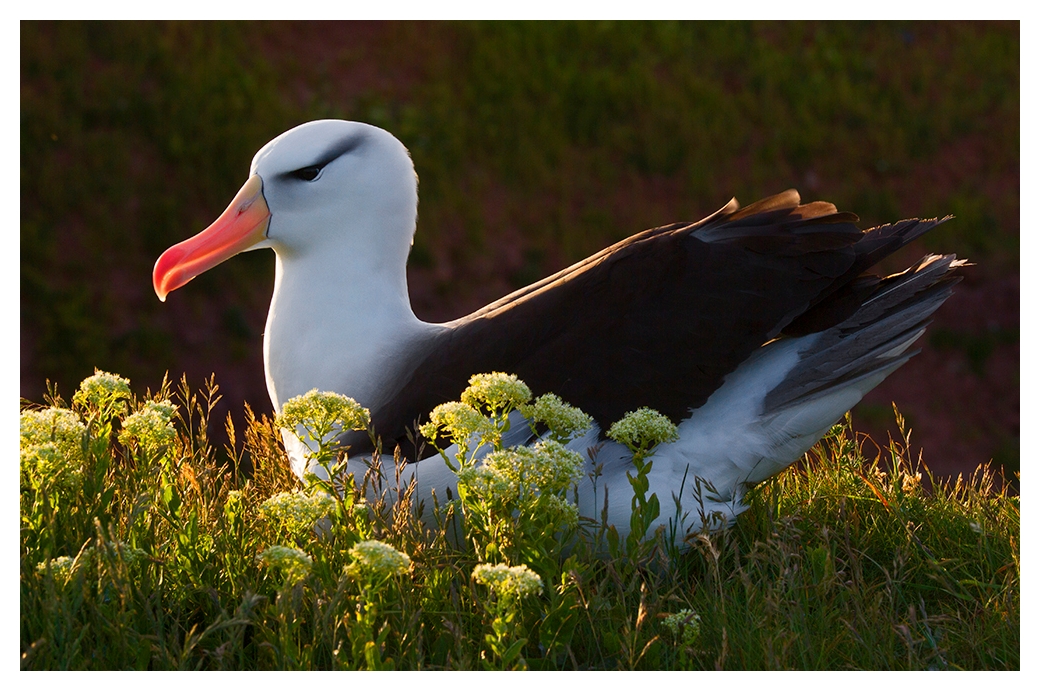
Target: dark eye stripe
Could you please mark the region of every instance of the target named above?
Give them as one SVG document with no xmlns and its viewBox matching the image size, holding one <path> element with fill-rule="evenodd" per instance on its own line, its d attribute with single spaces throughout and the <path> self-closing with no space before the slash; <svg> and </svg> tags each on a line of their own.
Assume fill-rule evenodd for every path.
<svg viewBox="0 0 1040 691">
<path fill-rule="evenodd" d="M 323 168 L 333 161 L 355 149 L 363 142 L 363 135 L 353 135 L 333 144 L 330 148 L 326 150 L 317 163 L 282 174 L 285 177 L 309 182 L 317 179 Z"/>
<path fill-rule="evenodd" d="M 318 167 L 323 167 L 334 160 L 350 152 L 358 147 L 364 141 L 364 135 L 359 133 L 355 133 L 340 140 L 334 143 L 326 150 L 317 163 Z"/>
</svg>

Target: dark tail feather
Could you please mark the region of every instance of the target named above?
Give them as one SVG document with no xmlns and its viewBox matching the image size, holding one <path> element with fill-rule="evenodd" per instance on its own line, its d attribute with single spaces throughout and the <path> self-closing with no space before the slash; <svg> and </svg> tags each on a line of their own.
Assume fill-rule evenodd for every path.
<svg viewBox="0 0 1040 691">
<path fill-rule="evenodd" d="M 871 293 L 856 311 L 840 323 L 820 333 L 810 352 L 804 354 L 802 359 L 785 380 L 766 396 L 766 410 L 772 411 L 801 403 L 884 370 L 894 370 L 917 352 L 908 350 L 925 330 L 931 316 L 952 293 L 952 288 L 961 278 L 950 273 L 967 263 L 951 255 L 928 255 L 904 272 L 877 281 Z"/>
</svg>

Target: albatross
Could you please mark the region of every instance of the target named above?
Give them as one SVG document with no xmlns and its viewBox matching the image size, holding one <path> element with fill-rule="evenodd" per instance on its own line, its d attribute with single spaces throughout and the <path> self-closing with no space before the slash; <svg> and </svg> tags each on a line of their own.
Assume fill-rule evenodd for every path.
<svg viewBox="0 0 1040 691">
<path fill-rule="evenodd" d="M 949 297 L 963 261 L 952 255 L 927 255 L 901 272 L 883 277 L 868 272 L 878 262 L 947 219 L 908 219 L 861 231 L 857 216 L 820 201 L 804 204 L 792 189 L 741 208 L 735 199 L 701 221 L 673 223 L 639 232 L 573 265 L 452 322 L 428 324 L 415 316 L 409 300 L 406 265 L 417 223 L 418 179 L 407 148 L 389 132 L 365 123 L 321 119 L 295 127 L 269 142 L 253 158 L 248 179 L 225 211 L 209 228 L 163 252 L 154 266 L 153 284 L 160 301 L 194 277 L 241 252 L 270 247 L 276 255 L 274 290 L 263 339 L 266 384 L 276 412 L 289 399 L 315 389 L 347 395 L 368 409 L 384 450 L 398 448 L 413 461 L 404 468 L 404 482 L 415 480 L 419 498 L 453 491 L 457 478 L 438 456 L 422 460 L 410 433 L 439 404 L 458 399 L 472 374 L 498 372 L 515 373 L 537 395 L 551 392 L 592 416 L 593 428 L 568 444 L 586 459 L 586 476 L 577 487 L 578 509 L 583 516 L 601 518 L 604 487 L 610 498 L 606 520 L 626 533 L 633 491 L 627 475 L 632 469 L 631 451 L 602 435 L 614 421 L 643 406 L 659 411 L 678 426 L 679 440 L 658 446 L 646 496 L 675 497 L 693 517 L 685 531 L 732 522 L 743 509 L 746 489 L 793 464 L 869 391 L 911 358 L 932 314 Z M 321 472 L 293 433 L 282 431 L 294 473 Z M 351 458 L 374 452 L 368 433 L 342 434 Z M 512 441 L 532 442 L 534 433 Z"/>
</svg>

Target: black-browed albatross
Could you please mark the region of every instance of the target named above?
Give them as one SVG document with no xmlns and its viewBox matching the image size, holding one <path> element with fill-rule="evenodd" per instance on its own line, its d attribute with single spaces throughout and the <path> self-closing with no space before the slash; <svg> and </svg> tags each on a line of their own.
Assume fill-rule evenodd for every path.
<svg viewBox="0 0 1040 691">
<path fill-rule="evenodd" d="M 933 312 L 950 296 L 960 262 L 954 255 L 928 255 L 899 274 L 881 278 L 865 273 L 872 265 L 945 220 L 905 220 L 861 232 L 857 217 L 825 202 L 802 203 L 793 189 L 741 208 L 735 199 L 700 222 L 672 224 L 640 232 L 576 264 L 455 321 L 436 325 L 418 320 L 410 306 L 405 269 L 417 218 L 417 178 L 408 150 L 389 132 L 363 123 L 325 119 L 301 125 L 268 142 L 254 157 L 249 178 L 222 216 L 202 233 L 167 250 L 156 262 L 152 280 L 159 299 L 238 252 L 269 247 L 276 253 L 275 287 L 264 335 L 265 380 L 276 411 L 289 399 L 315 388 L 347 395 L 369 409 L 384 448 L 414 454 L 407 432 L 438 404 L 457 399 L 473 373 L 516 373 L 538 395 L 551 391 L 595 418 L 593 429 L 569 445 L 585 455 L 595 446 L 601 476 L 580 482 L 578 494 L 581 515 L 600 518 L 604 486 L 609 489 L 609 521 L 626 533 L 631 502 L 630 452 L 600 434 L 627 412 L 644 406 L 658 410 L 678 425 L 679 440 L 657 448 L 649 487 L 663 502 L 676 493 L 692 517 L 686 531 L 701 527 L 701 517 L 718 511 L 728 523 L 742 511 L 746 487 L 774 475 L 798 459 L 870 390 L 909 359 Z M 436 458 L 407 465 L 404 479 L 416 478 L 420 498 L 454 487 L 454 475 Z M 307 448 L 283 431 L 293 470 L 302 477 L 308 466 Z M 365 433 L 343 435 L 353 457 L 373 450 Z"/>
</svg>

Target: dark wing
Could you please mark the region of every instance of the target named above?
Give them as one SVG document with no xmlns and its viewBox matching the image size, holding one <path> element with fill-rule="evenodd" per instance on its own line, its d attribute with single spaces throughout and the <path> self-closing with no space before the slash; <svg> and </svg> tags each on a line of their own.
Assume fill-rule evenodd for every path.
<svg viewBox="0 0 1040 691">
<path fill-rule="evenodd" d="M 454 323 L 435 339 L 417 346 L 413 369 L 399 376 L 398 390 L 390 402 L 372 411 L 375 432 L 409 450 L 405 432 L 437 405 L 458 398 L 473 373 L 498 371 L 517 374 L 537 396 L 550 391 L 593 416 L 602 429 L 637 407 L 648 406 L 678 422 L 703 403 L 753 351 L 789 327 L 801 333 L 831 326 L 855 311 L 877 280 L 858 277 L 866 268 L 935 224 L 913 220 L 864 232 L 853 225 L 859 218 L 822 201 L 800 206 L 798 192 L 791 190 L 740 209 L 735 200 L 701 222 L 674 224 L 638 233 L 552 276 L 513 293 Z M 357 451 L 367 446 L 358 435 L 345 440 Z"/>
</svg>

